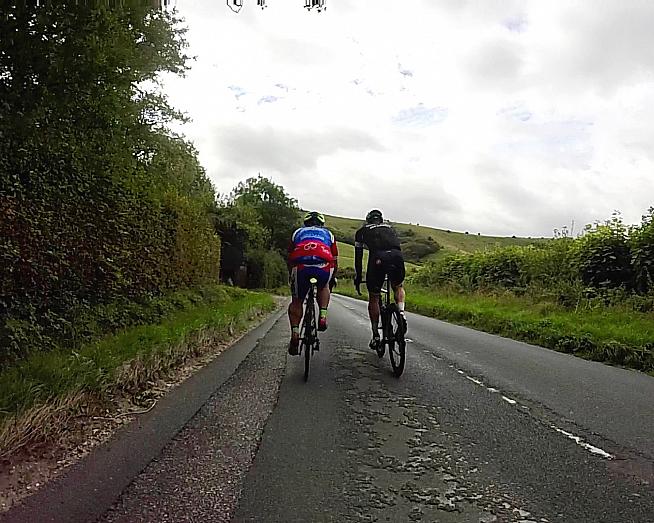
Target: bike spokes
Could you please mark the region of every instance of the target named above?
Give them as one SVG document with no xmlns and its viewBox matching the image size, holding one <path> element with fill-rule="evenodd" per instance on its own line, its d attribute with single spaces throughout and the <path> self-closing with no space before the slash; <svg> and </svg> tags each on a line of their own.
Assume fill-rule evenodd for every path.
<svg viewBox="0 0 654 523">
<path fill-rule="evenodd" d="M 390 313 L 390 329 L 389 354 L 394 373 L 398 377 L 402 374 L 405 366 L 406 348 L 406 342 L 404 335 L 406 328 L 404 320 L 399 311 L 396 309 Z"/>
</svg>

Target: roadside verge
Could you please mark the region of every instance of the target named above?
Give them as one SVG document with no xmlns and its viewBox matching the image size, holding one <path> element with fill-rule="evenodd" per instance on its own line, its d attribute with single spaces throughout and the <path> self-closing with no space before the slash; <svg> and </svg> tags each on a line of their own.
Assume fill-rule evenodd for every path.
<svg viewBox="0 0 654 523">
<path fill-rule="evenodd" d="M 596 310 L 568 311 L 547 303 L 533 304 L 514 296 L 499 296 L 476 294 L 442 294 L 428 289 L 408 287 L 406 307 L 409 311 L 482 331 L 525 342 L 592 360 L 642 371 L 654 376 L 654 323 L 650 314 L 604 309 Z M 359 297 L 352 288 L 345 285 L 337 293 L 354 298 L 367 300 L 367 293 Z"/>
<path fill-rule="evenodd" d="M 234 370 L 281 314 L 274 314 L 236 343 L 231 345 L 243 333 L 279 307 L 280 302 L 268 294 L 241 292 L 239 296 L 225 303 L 183 312 L 172 316 L 156 326 L 141 326 L 103 340 L 65 360 L 69 364 L 58 367 L 60 373 L 80 370 L 74 365 L 81 360 L 87 364 L 81 374 L 99 378 L 91 383 L 97 387 L 72 388 L 57 396 L 52 394 L 19 414 L 4 419 L 7 433 L 12 429 L 23 430 L 22 441 L 13 436 L 13 442 L 23 445 L 5 454 L 0 463 L 1 510 L 7 510 L 16 500 L 37 489 L 52 476 L 60 476 L 78 497 L 80 487 L 89 483 L 89 472 L 82 472 L 77 482 L 66 480 L 80 467 L 92 467 L 98 455 L 105 455 L 112 444 L 100 447 L 117 429 L 124 428 L 114 440 L 125 439 L 123 435 L 135 431 L 142 435 L 141 445 L 146 444 L 152 448 L 172 437 Z M 150 452 L 139 452 L 134 442 L 127 446 L 125 457 L 113 457 L 110 466 L 121 476 L 121 467 L 133 468 L 153 457 Z M 37 504 L 40 493 L 25 500 L 27 505 Z M 108 478 L 102 477 L 96 487 L 105 490 Z M 105 350 L 109 343 L 114 349 L 130 347 L 130 352 Z M 100 361 L 105 364 L 100 373 L 92 365 Z M 132 423 L 128 423 L 135 413 L 142 416 Z M 112 353 L 112 366 L 107 366 L 108 353 Z M 78 458 L 90 452 L 89 456 L 80 463 Z M 169 390 L 178 385 L 174 394 L 166 394 Z M 150 429 L 144 428 L 144 422 L 153 424 Z M 80 435 L 93 441 L 80 441 Z M 13 520 L 19 512 L 11 510 Z M 75 384 L 81 382 L 77 371 Z M 99 496 L 97 491 L 91 494 L 92 498 Z M 76 463 L 61 472 L 69 463 Z"/>
</svg>

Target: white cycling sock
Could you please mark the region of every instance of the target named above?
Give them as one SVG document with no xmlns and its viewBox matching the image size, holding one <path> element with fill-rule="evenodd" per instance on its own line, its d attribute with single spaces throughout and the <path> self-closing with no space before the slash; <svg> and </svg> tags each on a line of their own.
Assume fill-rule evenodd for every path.
<svg viewBox="0 0 654 523">
<path fill-rule="evenodd" d="M 399 312 L 404 312 L 405 308 L 405 302 L 398 302 L 397 304 Z"/>
</svg>

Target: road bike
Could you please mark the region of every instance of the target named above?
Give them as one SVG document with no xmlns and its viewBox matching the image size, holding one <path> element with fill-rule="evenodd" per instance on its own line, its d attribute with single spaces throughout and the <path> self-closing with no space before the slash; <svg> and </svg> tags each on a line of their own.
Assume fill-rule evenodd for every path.
<svg viewBox="0 0 654 523">
<path fill-rule="evenodd" d="M 379 358 L 384 356 L 386 347 L 388 347 L 389 356 L 395 377 L 400 377 L 404 371 L 406 355 L 406 342 L 405 335 L 407 326 L 405 318 L 400 312 L 396 303 L 392 302 L 390 297 L 391 289 L 388 275 L 387 273 L 379 296 L 380 316 L 382 328 L 382 336 L 374 348 Z M 361 295 L 359 287 L 357 285 L 357 292 Z"/>
<path fill-rule="evenodd" d="M 308 381 L 310 362 L 311 357 L 314 351 L 319 351 L 320 343 L 318 336 L 316 316 L 316 304 L 317 284 L 318 282 L 316 278 L 309 278 L 310 285 L 307 297 L 305 301 L 305 311 L 301 329 L 300 346 L 300 354 L 304 353 L 304 381 Z"/>
</svg>

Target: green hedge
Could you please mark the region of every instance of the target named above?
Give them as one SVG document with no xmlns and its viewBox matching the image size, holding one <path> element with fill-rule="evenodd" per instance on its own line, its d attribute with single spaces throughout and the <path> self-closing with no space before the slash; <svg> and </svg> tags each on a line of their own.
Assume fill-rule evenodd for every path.
<svg viewBox="0 0 654 523">
<path fill-rule="evenodd" d="M 653 289 L 652 280 L 654 273 L 654 235 L 653 212 L 652 209 L 639 226 L 626 227 L 617 215 L 607 222 L 587 227 L 583 235 L 575 239 L 564 237 L 529 246 L 514 246 L 468 254 L 460 253 L 451 255 L 429 264 L 413 275 L 412 282 L 427 287 L 433 286 L 454 285 L 468 291 L 491 287 L 499 287 L 520 294 L 530 289 L 554 296 L 559 303 L 577 307 L 581 300 L 598 298 L 605 301 L 625 301 L 633 293 L 645 295 Z M 642 308 L 646 300 L 639 303 Z"/>
<path fill-rule="evenodd" d="M 38 6 L 16 3 L 7 8 L 0 29 L 0 230 L 0 364 L 34 350 L 46 350 L 72 330 L 76 318 L 104 304 L 130 302 L 217 280 L 221 245 L 212 225 L 215 193 L 190 144 L 168 132 L 165 124 L 179 116 L 158 93 L 145 87 L 162 72 L 182 73 L 186 67 L 185 44 L 173 13 L 137 4 L 114 6 L 46 2 Z"/>
</svg>

